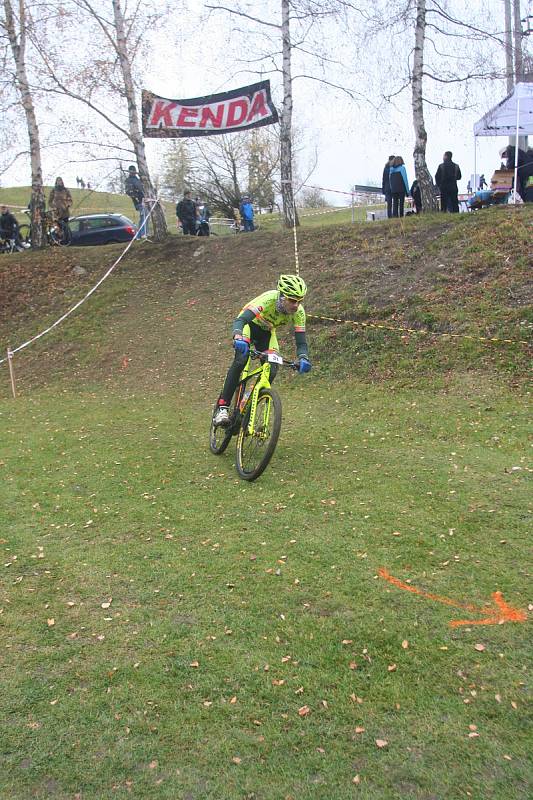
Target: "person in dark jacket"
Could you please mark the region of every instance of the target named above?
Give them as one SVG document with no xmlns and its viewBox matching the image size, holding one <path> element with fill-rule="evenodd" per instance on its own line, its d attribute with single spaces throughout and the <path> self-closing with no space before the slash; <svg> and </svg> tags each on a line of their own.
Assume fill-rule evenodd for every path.
<svg viewBox="0 0 533 800">
<path fill-rule="evenodd" d="M 387 206 L 387 217 L 390 218 L 392 217 L 392 197 L 391 193 L 390 186 L 389 174 L 391 165 L 395 155 L 390 155 L 385 165 L 383 170 L 382 181 L 382 192 L 385 197 Z"/>
<path fill-rule="evenodd" d="M 198 213 L 196 204 L 191 197 L 191 192 L 187 190 L 184 193 L 183 199 L 176 204 L 176 216 L 179 224 L 182 228 L 184 235 L 191 235 L 196 236 L 197 232 L 197 219 Z"/>
<path fill-rule="evenodd" d="M 518 150 L 517 175 L 517 191 L 524 202 L 533 202 L 533 150 L 530 149 L 526 152 L 519 148 Z M 507 164 L 507 170 L 515 170 L 515 146 L 508 146 L 506 150 Z"/>
<path fill-rule="evenodd" d="M 457 181 L 461 179 L 461 171 L 458 165 L 452 161 L 452 151 L 446 151 L 443 157 L 443 161 L 438 168 L 435 177 L 435 181 L 440 191 L 441 211 L 444 212 L 459 213 L 458 194 L 458 188 Z"/>
<path fill-rule="evenodd" d="M 16 218 L 5 204 L 0 207 L 0 238 L 10 241 L 14 241 L 15 247 L 18 251 L 24 250 L 20 236 L 18 223 Z"/>
<path fill-rule="evenodd" d="M 389 177 L 392 199 L 392 217 L 404 217 L 404 204 L 406 195 L 409 195 L 409 186 L 403 158 L 399 156 L 395 156 L 389 171 Z"/>
<path fill-rule="evenodd" d="M 148 227 L 144 198 L 145 197 L 143 185 L 137 173 L 137 168 L 132 164 L 128 169 L 128 176 L 125 182 L 125 193 L 131 198 L 135 208 L 139 213 L 139 237 L 147 239 Z"/>
<path fill-rule="evenodd" d="M 410 193 L 414 203 L 415 209 L 417 214 L 420 214 L 422 210 L 422 205 L 421 192 L 418 180 L 414 180 L 411 186 Z"/>
</svg>

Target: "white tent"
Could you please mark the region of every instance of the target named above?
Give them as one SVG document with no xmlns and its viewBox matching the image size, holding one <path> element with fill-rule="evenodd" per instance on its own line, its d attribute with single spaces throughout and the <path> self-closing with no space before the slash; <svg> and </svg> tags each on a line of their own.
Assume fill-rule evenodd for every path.
<svg viewBox="0 0 533 800">
<path fill-rule="evenodd" d="M 486 113 L 474 126 L 474 136 L 516 136 L 514 185 L 515 191 L 514 195 L 516 200 L 516 195 L 518 160 L 518 137 L 533 134 L 533 83 L 520 82 L 516 84 L 512 92 L 503 100 Z"/>
</svg>

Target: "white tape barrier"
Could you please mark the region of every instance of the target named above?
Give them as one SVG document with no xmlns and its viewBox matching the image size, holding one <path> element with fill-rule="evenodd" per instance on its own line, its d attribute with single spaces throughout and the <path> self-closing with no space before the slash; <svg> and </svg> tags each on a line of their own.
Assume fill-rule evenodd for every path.
<svg viewBox="0 0 533 800">
<path fill-rule="evenodd" d="M 64 314 L 51 325 L 41 332 L 17 347 L 9 351 L 9 356 L 0 359 L 0 364 L 6 362 L 16 353 L 22 350 L 51 331 L 65 320 L 87 300 L 92 295 L 114 270 L 132 246 L 134 241 L 139 238 L 140 228 L 136 231 L 135 235 L 112 265 L 92 288 L 88 291 L 86 295 Z M 149 220 L 155 207 L 159 203 L 159 199 L 146 201 L 151 204 L 151 208 L 146 217 L 146 223 Z"/>
</svg>

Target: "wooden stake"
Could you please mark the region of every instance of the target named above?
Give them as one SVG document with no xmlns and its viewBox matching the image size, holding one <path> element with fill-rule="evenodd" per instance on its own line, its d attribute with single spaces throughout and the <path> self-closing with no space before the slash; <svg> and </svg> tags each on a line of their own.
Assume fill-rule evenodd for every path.
<svg viewBox="0 0 533 800">
<path fill-rule="evenodd" d="M 16 398 L 16 392 L 14 372 L 13 365 L 13 353 L 8 345 L 7 352 L 7 357 L 9 369 L 13 398 L 17 399 Z"/>
</svg>

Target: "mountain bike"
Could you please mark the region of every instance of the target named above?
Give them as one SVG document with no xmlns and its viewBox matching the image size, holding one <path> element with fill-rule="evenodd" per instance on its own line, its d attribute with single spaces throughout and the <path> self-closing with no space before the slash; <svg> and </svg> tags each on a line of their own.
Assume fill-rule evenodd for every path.
<svg viewBox="0 0 533 800">
<path fill-rule="evenodd" d="M 268 465 L 274 452 L 280 434 L 282 418 L 282 404 L 278 393 L 271 387 L 270 380 L 271 363 L 297 370 L 299 366 L 298 362 L 285 360 L 281 355 L 273 351 L 260 352 L 252 349 L 236 390 L 230 411 L 229 425 L 216 427 L 211 421 L 210 438 L 210 449 L 213 454 L 220 455 L 226 450 L 233 436 L 237 436 L 236 451 L 236 469 L 240 477 L 248 481 L 252 481 L 259 477 Z M 259 359 L 261 363 L 255 369 L 251 363 L 253 359 Z M 213 416 L 217 408 L 215 404 Z"/>
<path fill-rule="evenodd" d="M 48 212 L 46 215 L 46 231 L 47 241 L 49 245 L 66 246 L 70 245 L 72 241 L 72 234 L 69 225 L 68 220 L 54 220 Z M 31 224 L 23 223 L 19 225 L 19 234 L 24 247 L 31 247 Z M 24 212 L 29 216 L 30 212 L 26 210 Z"/>
</svg>

